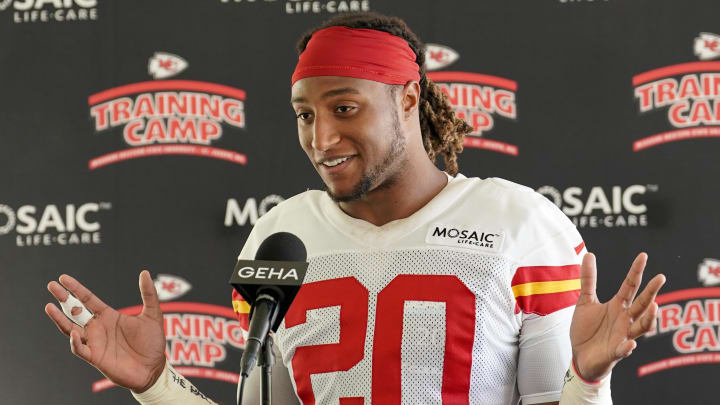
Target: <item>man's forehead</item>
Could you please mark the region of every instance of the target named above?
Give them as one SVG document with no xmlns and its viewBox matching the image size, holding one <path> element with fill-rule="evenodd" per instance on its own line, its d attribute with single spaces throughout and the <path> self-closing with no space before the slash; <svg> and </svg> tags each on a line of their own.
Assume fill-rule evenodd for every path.
<svg viewBox="0 0 720 405">
<path fill-rule="evenodd" d="M 382 83 L 370 80 L 349 77 L 335 76 L 318 76 L 314 77 L 310 77 L 299 80 L 292 86 L 291 93 L 291 103 L 306 102 L 311 99 L 324 99 L 343 94 L 353 94 L 360 95 L 364 93 L 375 91 L 376 89 L 386 86 Z"/>
</svg>

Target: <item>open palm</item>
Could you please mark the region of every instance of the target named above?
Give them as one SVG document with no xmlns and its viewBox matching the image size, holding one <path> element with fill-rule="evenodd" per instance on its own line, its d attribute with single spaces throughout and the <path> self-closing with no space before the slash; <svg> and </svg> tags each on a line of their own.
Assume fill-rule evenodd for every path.
<svg viewBox="0 0 720 405">
<path fill-rule="evenodd" d="M 651 329 L 657 313 L 657 305 L 654 301 L 657 293 L 665 281 L 665 277 L 660 274 L 654 277 L 635 300 L 635 297 L 640 286 L 647 258 L 645 253 L 638 254 L 617 294 L 609 302 L 601 303 L 596 296 L 597 267 L 594 254 L 587 253 L 583 259 L 581 270 L 581 293 L 573 317 L 570 333 L 573 355 L 577 370 L 585 380 L 596 381 L 606 376 L 618 361 L 630 355 L 637 344 L 635 340 Z"/>
<path fill-rule="evenodd" d="M 59 302 L 66 302 L 69 289 L 95 316 L 82 328 L 67 318 L 61 310 L 51 303 L 46 304 L 45 311 L 62 333 L 70 337 L 71 349 L 73 353 L 95 367 L 115 384 L 142 393 L 153 384 L 164 369 L 165 361 L 165 339 L 163 327 L 163 318 L 156 291 L 148 271 L 143 271 L 140 275 L 140 289 L 144 308 L 139 316 L 125 316 L 104 303 L 78 281 L 66 274 L 59 277 L 60 284 L 54 281 L 48 283 L 48 289 Z"/>
</svg>

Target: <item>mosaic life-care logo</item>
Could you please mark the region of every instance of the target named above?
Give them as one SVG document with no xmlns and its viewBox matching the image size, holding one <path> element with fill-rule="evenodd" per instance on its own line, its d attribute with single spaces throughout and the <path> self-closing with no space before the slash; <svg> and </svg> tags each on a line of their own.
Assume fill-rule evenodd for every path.
<svg viewBox="0 0 720 405">
<path fill-rule="evenodd" d="M 90 95 L 88 99 L 89 113 L 93 123 L 96 136 L 120 136 L 128 148 L 122 150 L 107 152 L 90 160 L 88 166 L 92 170 L 111 164 L 137 158 L 164 155 L 190 155 L 224 160 L 243 165 L 247 162 L 246 156 L 236 151 L 211 146 L 222 141 L 225 133 L 237 136 L 238 130 L 246 128 L 244 90 L 221 84 L 192 80 L 154 80 L 121 85 Z M 179 74 L 188 66 L 188 62 L 176 55 L 157 51 L 149 61 L 148 72 L 156 78 L 166 78 Z"/>
<path fill-rule="evenodd" d="M 309 1 L 305 0 L 291 0 L 283 2 L 276 2 L 276 0 L 220 0 L 221 3 L 247 4 L 260 3 L 276 3 L 283 6 L 282 9 L 286 15 L 325 14 L 332 14 L 354 12 L 365 12 L 370 11 L 370 0 L 313 0 Z"/>
<path fill-rule="evenodd" d="M 645 202 L 646 194 L 659 191 L 659 186 L 655 184 L 634 184 L 627 186 L 592 186 L 588 187 L 572 186 L 561 189 L 547 185 L 540 187 L 536 191 L 546 197 L 561 209 L 578 228 L 632 228 L 648 226 L 648 208 Z"/>
<path fill-rule="evenodd" d="M 272 194 L 260 199 L 252 198 L 248 198 L 242 203 L 234 198 L 227 199 L 224 221 L 224 226 L 227 227 L 240 226 L 240 227 L 248 225 L 254 226 L 258 219 L 267 213 L 271 209 L 278 204 L 284 201 L 283 196 Z"/>
<path fill-rule="evenodd" d="M 635 152 L 671 142 L 699 138 L 720 137 L 720 62 L 708 60 L 720 57 L 720 36 L 709 33 L 701 33 L 695 39 L 693 48 L 694 54 L 702 61 L 683 63 L 655 69 L 633 76 L 634 98 L 637 103 L 640 116 L 645 116 L 655 112 L 665 112 L 668 130 L 641 138 L 632 144 Z"/>
<path fill-rule="evenodd" d="M 94 21 L 98 19 L 97 0 L 0 0 L 0 12 L 8 10 L 12 13 L 12 22 L 17 24 L 24 23 L 39 23 L 56 22 L 60 23 L 82 21 Z"/>
<path fill-rule="evenodd" d="M 112 204 L 108 202 L 88 202 L 80 204 L 72 203 L 63 205 L 59 204 L 37 205 L 22 205 L 16 208 L 0 203 L 0 241 L 6 235 L 13 235 L 16 247 L 49 246 L 98 245 L 102 243 L 102 235 L 101 212 L 111 210 Z"/>
<path fill-rule="evenodd" d="M 506 142 L 488 138 L 488 134 L 494 136 L 493 130 L 498 119 L 513 122 L 517 121 L 517 113 L 516 94 L 518 87 L 517 82 L 501 77 L 471 72 L 453 71 L 428 71 L 427 76 L 438 85 L 440 89 L 448 98 L 458 117 L 466 121 L 472 128 L 472 132 L 464 138 L 464 147 L 489 150 L 517 157 L 519 151 L 517 146 Z M 445 45 L 429 44 L 426 47 L 426 66 L 428 70 L 441 69 L 450 65 L 460 58 L 459 53 Z"/>
</svg>

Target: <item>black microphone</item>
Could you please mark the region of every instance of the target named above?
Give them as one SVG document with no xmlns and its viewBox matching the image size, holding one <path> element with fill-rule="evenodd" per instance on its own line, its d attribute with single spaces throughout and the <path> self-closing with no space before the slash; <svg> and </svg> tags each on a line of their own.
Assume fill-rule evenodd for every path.
<svg viewBox="0 0 720 405">
<path fill-rule="evenodd" d="M 251 306 L 248 336 L 241 361 L 241 376 L 247 377 L 255 365 L 260 351 L 270 330 L 276 331 L 300 288 L 305 277 L 308 265 L 306 261 L 307 254 L 303 242 L 293 234 L 285 232 L 278 232 L 267 237 L 260 245 L 253 260 L 239 260 L 235 267 L 230 283 Z"/>
</svg>

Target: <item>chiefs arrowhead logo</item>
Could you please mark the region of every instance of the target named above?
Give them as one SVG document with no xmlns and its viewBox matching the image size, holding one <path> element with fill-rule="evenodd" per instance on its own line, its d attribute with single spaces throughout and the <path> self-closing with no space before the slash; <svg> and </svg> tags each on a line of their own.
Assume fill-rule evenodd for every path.
<svg viewBox="0 0 720 405">
<path fill-rule="evenodd" d="M 426 67 L 428 71 L 438 70 L 455 62 L 459 58 L 459 54 L 451 48 L 442 45 L 434 44 L 426 44 Z"/>
<path fill-rule="evenodd" d="M 700 33 L 696 39 L 695 37 L 694 52 L 701 60 L 707 60 L 720 57 L 720 36 L 710 33 Z"/>
<path fill-rule="evenodd" d="M 162 301 L 167 301 L 176 299 L 185 294 L 192 288 L 191 284 L 185 280 L 177 276 L 165 274 L 158 274 L 154 281 L 154 284 L 157 291 L 159 300 Z"/>
<path fill-rule="evenodd" d="M 164 52 L 157 52 L 149 59 L 148 68 L 148 73 L 153 76 L 154 79 L 163 79 L 177 75 L 188 67 L 188 62 L 181 57 L 176 55 Z"/>
<path fill-rule="evenodd" d="M 703 283 L 704 286 L 709 286 L 716 285 L 720 284 L 720 260 L 706 258 L 699 266 L 698 271 L 698 277 L 699 281 Z"/>
</svg>

